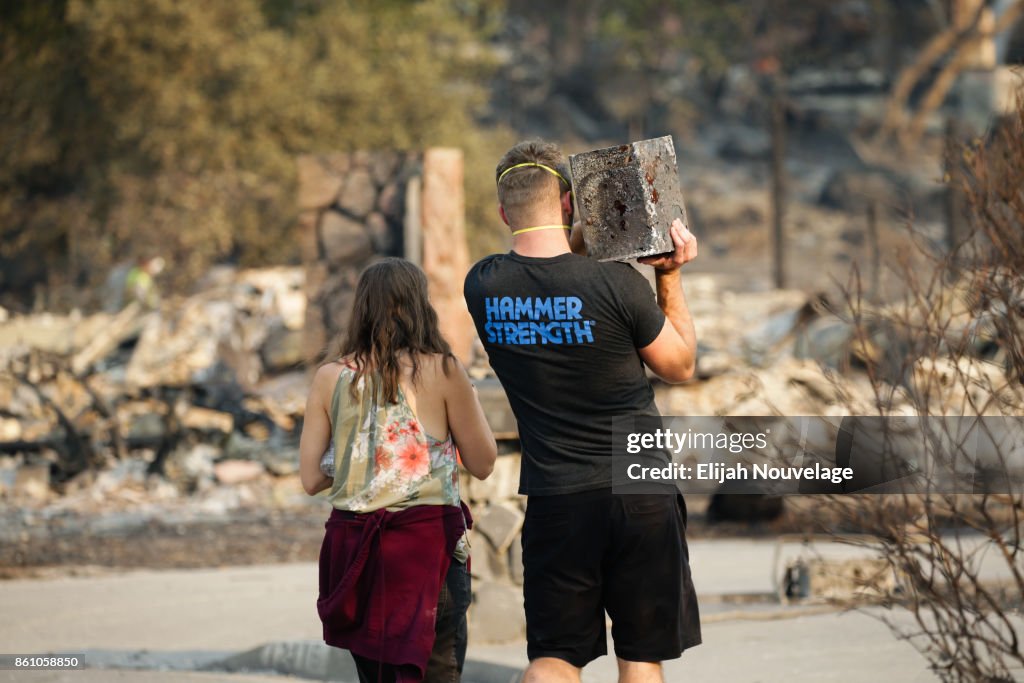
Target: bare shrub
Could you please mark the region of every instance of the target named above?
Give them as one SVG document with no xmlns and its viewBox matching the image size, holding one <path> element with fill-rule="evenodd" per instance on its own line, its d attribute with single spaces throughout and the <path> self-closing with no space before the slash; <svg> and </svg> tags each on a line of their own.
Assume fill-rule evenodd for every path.
<svg viewBox="0 0 1024 683">
<path fill-rule="evenodd" d="M 1024 104 L 985 137 L 965 144 L 958 160 L 961 172 L 948 179 L 951 191 L 963 192 L 969 212 L 969 231 L 942 253 L 923 243 L 895 269 L 906 294 L 894 303 L 879 307 L 865 302 L 857 276 L 845 293 L 854 333 L 853 352 L 871 380 L 878 416 L 906 415 L 939 428 L 921 429 L 915 457 L 918 486 L 905 492 L 831 497 L 828 504 L 843 522 L 838 526 L 865 532 L 853 540 L 887 563 L 897 577 L 898 588 L 882 603 L 911 612 L 912 628 L 893 611 L 868 610 L 914 645 L 944 681 L 1005 681 L 1024 670 L 1020 639 L 1024 632 L 1024 553 L 1020 537 L 1024 527 L 1024 497 L 1020 484 L 1024 460 L 1019 434 L 995 435 L 978 416 L 1016 426 L 1024 414 L 1024 168 Z M 929 476 L 937 463 L 973 473 L 973 487 L 943 487 Z"/>
</svg>

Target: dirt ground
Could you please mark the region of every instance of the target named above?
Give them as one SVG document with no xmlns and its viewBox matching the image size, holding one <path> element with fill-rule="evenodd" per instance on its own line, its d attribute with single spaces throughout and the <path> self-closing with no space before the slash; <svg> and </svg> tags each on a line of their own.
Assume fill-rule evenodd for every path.
<svg viewBox="0 0 1024 683">
<path fill-rule="evenodd" d="M 154 519 L 114 533 L 84 529 L 68 534 L 58 532 L 47 536 L 36 533 L 24 536 L 12 543 L 0 544 L 0 578 L 19 578 L 95 572 L 97 568 L 199 568 L 289 562 L 308 562 L 317 560 L 326 514 L 317 508 L 305 511 L 282 511 L 238 510 L 230 518 L 199 522 L 169 523 Z"/>
<path fill-rule="evenodd" d="M 0 544 L 0 579 L 92 575 L 111 569 L 183 569 L 317 561 L 328 511 L 326 507 L 309 506 L 290 509 L 243 507 L 207 520 L 175 521 L 169 512 L 166 520 L 155 518 L 132 520 L 130 510 L 119 513 L 116 524 L 102 522 L 102 518 L 60 518 L 25 524 L 20 532 L 7 527 L 7 541 Z M 686 496 L 689 515 L 688 537 L 694 539 L 731 538 L 772 538 L 780 534 L 799 533 L 812 529 L 808 507 L 799 499 L 791 497 L 782 516 L 775 521 L 758 523 L 722 522 L 710 525 L 704 513 L 709 496 Z"/>
</svg>

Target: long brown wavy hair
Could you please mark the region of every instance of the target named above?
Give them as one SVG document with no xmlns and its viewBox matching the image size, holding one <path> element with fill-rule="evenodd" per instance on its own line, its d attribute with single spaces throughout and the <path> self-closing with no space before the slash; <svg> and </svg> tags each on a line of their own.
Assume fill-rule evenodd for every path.
<svg viewBox="0 0 1024 683">
<path fill-rule="evenodd" d="M 454 358 L 449 345 L 440 332 L 437 315 L 428 298 L 428 284 L 424 272 L 411 262 L 394 257 L 382 259 L 366 268 L 358 281 L 345 341 L 336 345 L 328 355 L 331 360 L 350 355 L 356 364 L 356 377 L 349 390 L 355 396 L 357 380 L 367 375 L 371 378 L 374 394 L 389 403 L 396 403 L 401 369 L 400 359 L 402 352 L 408 352 L 412 365 L 412 381 L 417 382 L 420 370 L 417 354 L 440 353 L 443 357 L 442 367 L 446 375 Z"/>
</svg>

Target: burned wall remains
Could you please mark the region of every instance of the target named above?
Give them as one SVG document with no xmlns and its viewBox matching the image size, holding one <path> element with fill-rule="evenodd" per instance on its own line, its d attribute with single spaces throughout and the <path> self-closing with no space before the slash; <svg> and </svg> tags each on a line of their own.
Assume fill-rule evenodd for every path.
<svg viewBox="0 0 1024 683">
<path fill-rule="evenodd" d="M 307 306 L 305 332 L 305 352 L 308 360 L 314 362 L 321 358 L 329 341 L 345 332 L 358 274 L 368 265 L 383 256 L 413 256 L 407 250 L 415 240 L 406 238 L 407 223 L 415 221 L 415 198 L 409 196 L 418 192 L 422 170 L 422 153 L 356 152 L 302 155 L 297 160 L 298 174 L 299 240 L 306 276 Z"/>
<path fill-rule="evenodd" d="M 359 272 L 376 260 L 388 256 L 403 257 L 422 267 L 427 275 L 431 300 L 438 313 L 441 331 L 460 360 L 469 365 L 475 331 L 462 295 L 462 283 L 470 264 L 464 222 L 463 159 L 459 149 L 430 148 L 422 152 L 363 152 L 303 155 L 297 159 L 298 171 L 299 236 L 306 275 L 306 296 L 305 353 L 308 362 L 317 363 L 331 340 L 345 333 Z"/>
</svg>

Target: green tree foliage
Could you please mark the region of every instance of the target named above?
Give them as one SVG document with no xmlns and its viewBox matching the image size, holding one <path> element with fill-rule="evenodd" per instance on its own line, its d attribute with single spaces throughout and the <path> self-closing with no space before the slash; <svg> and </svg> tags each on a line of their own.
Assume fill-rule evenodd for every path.
<svg viewBox="0 0 1024 683">
<path fill-rule="evenodd" d="M 301 152 L 386 148 L 413 149 L 474 139 L 473 110 L 483 102 L 482 75 L 488 64 L 465 9 L 473 4 L 447 0 L 232 0 L 226 3 L 191 0 L 38 0 L 7 5 L 0 12 L 0 256 L 3 267 L 0 292 L 43 280 L 80 286 L 101 281 L 110 265 L 122 259 L 159 253 L 166 256 L 178 285 L 192 281 L 214 261 L 229 259 L 245 264 L 293 258 L 294 156 Z"/>
</svg>

